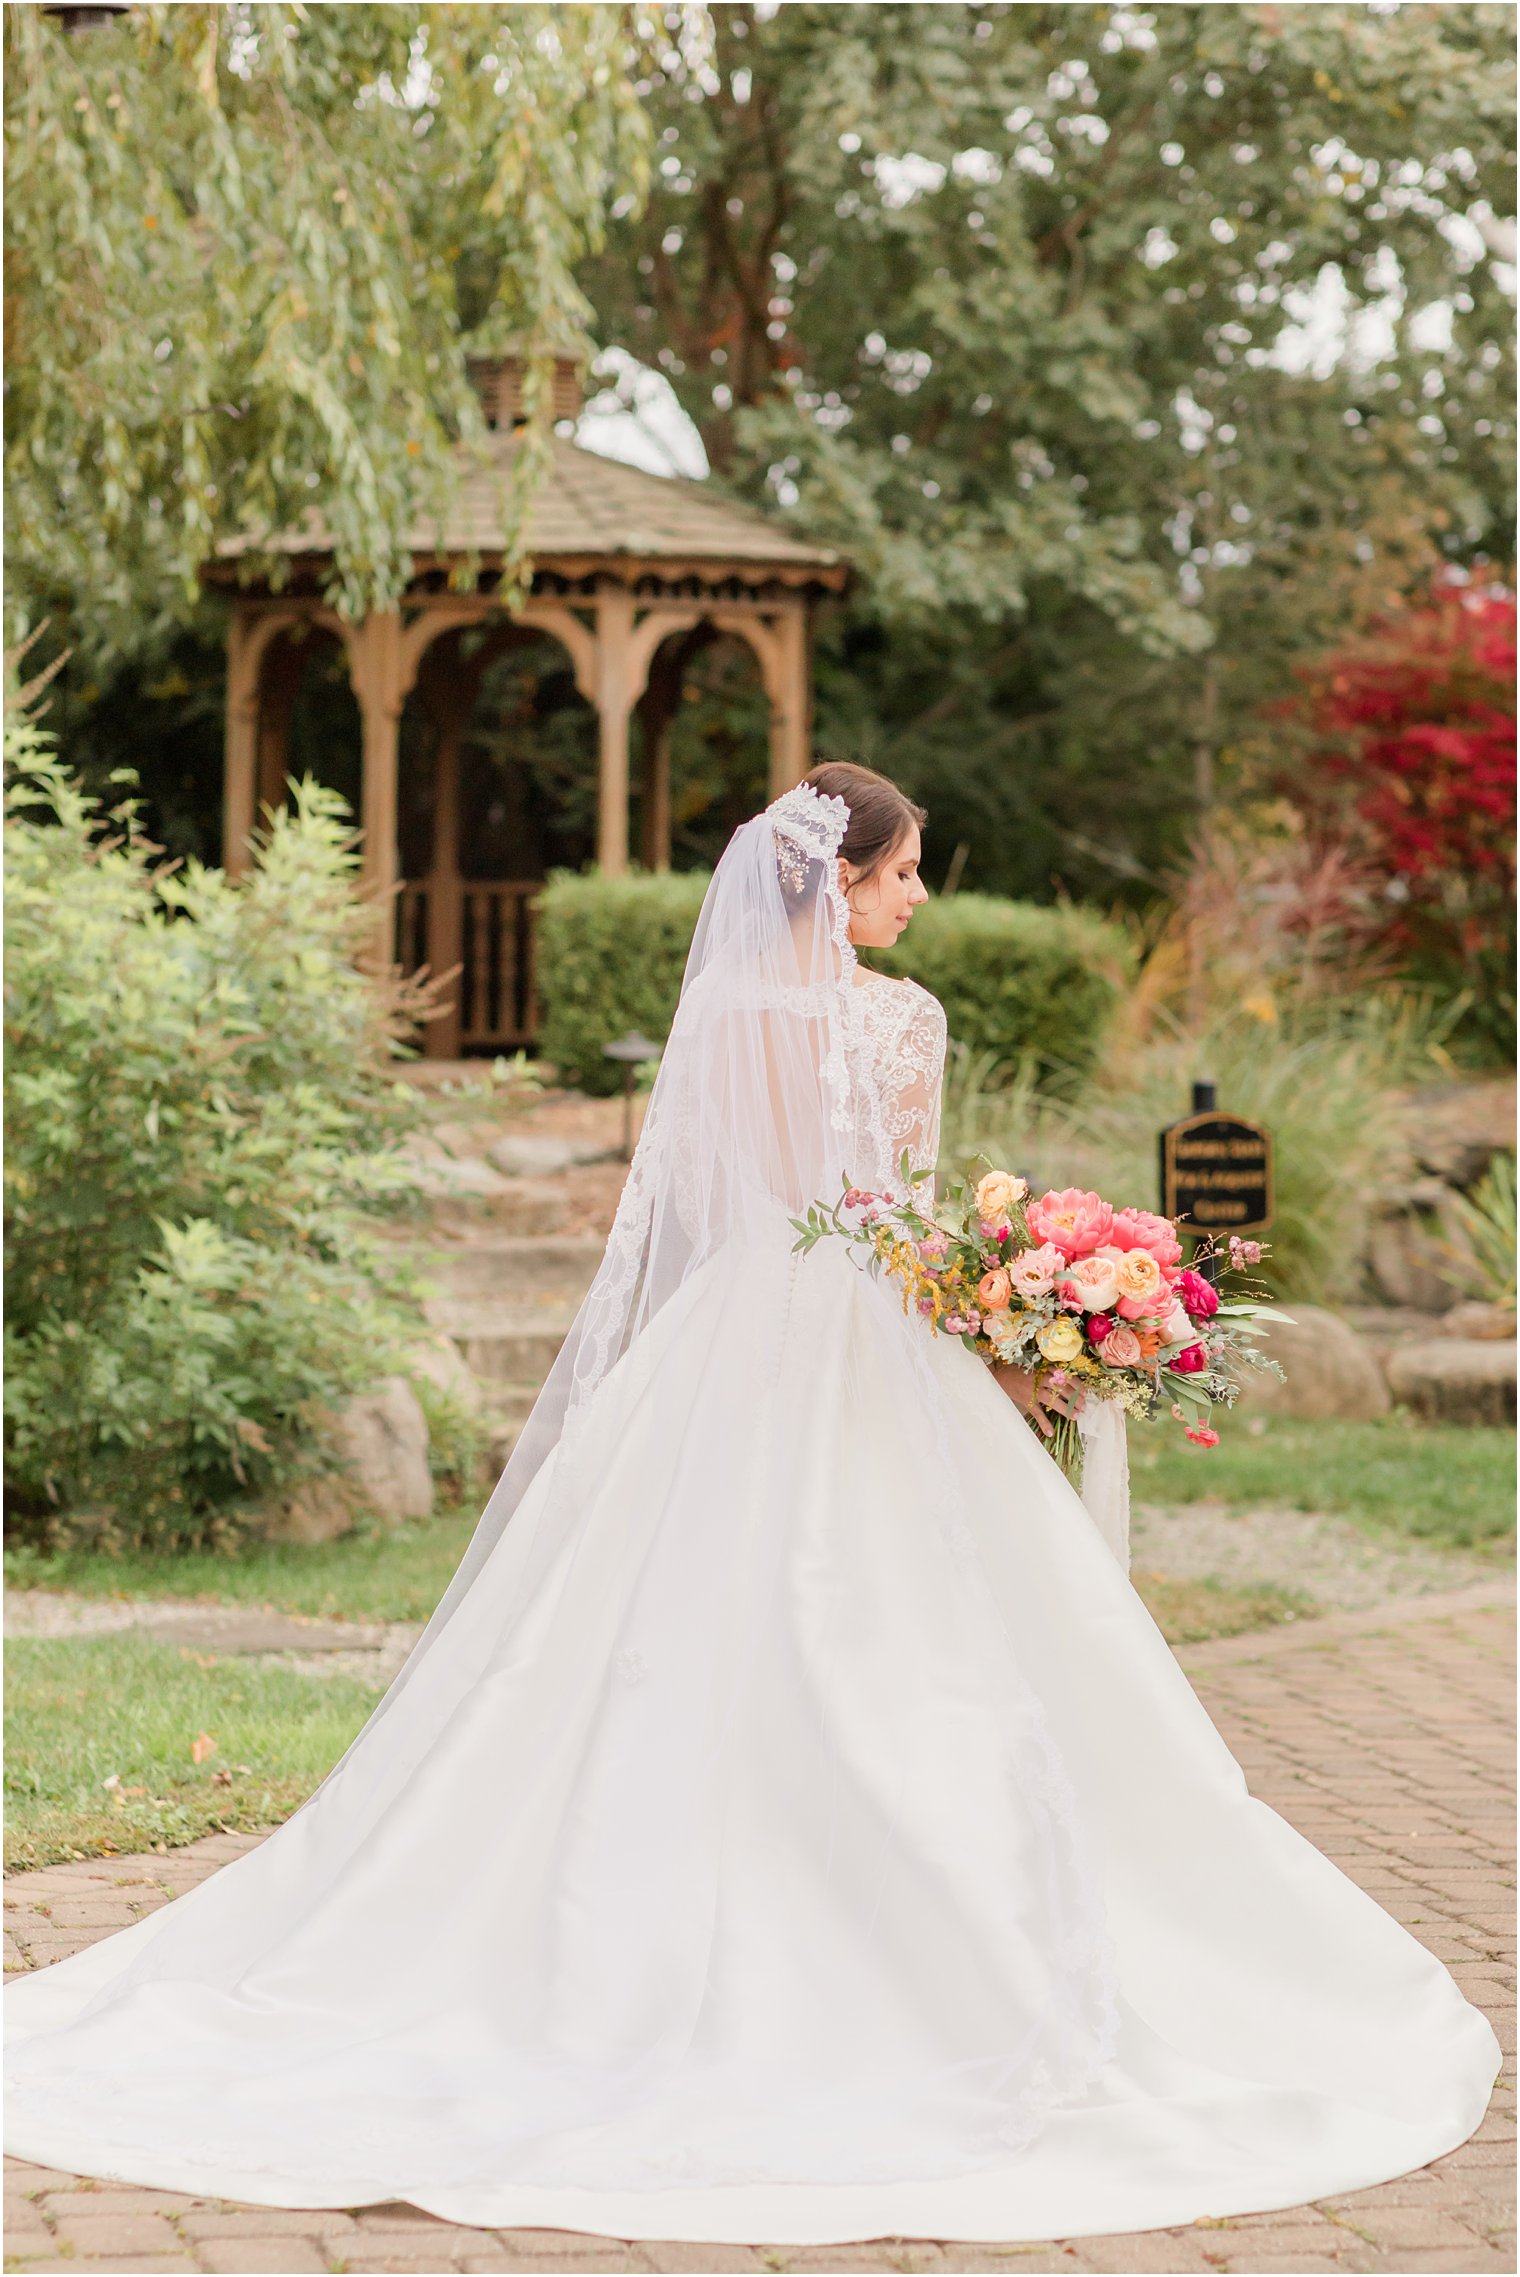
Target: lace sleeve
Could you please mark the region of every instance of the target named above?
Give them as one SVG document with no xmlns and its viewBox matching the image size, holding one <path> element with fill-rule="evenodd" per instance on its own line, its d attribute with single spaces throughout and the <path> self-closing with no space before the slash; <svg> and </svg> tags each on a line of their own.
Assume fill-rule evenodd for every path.
<svg viewBox="0 0 1520 2277">
<path fill-rule="evenodd" d="M 915 983 L 890 981 L 873 976 L 860 987 L 863 1067 L 859 1090 L 855 1179 L 876 1190 L 890 1188 L 905 1150 L 914 1169 L 933 1169 L 938 1151 L 941 1087 L 946 1047 L 946 1019 L 939 1001 Z"/>
</svg>

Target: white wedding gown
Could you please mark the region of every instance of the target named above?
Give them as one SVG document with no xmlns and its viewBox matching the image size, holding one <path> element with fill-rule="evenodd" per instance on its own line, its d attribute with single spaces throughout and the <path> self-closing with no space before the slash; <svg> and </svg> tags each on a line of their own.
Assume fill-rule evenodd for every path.
<svg viewBox="0 0 1520 2277">
<path fill-rule="evenodd" d="M 402 2198 L 463 2224 L 559 2226 L 625 2237 L 818 2243 L 893 2235 L 1018 2241 L 1143 2228 L 1288 2205 L 1387 2179 L 1453 2149 L 1480 2123 L 1499 2059 L 1492 2030 L 1433 1957 L 1269 1808 L 1255 1801 L 1096 1524 L 978 1360 L 920 1325 L 836 1243 L 795 1258 L 785 1190 L 745 1206 L 706 1190 L 703 1244 L 685 1199 L 707 1174 L 672 1050 L 668 1153 L 647 1133 L 606 1268 L 626 1325 L 617 1350 L 583 1332 L 576 1423 L 530 1459 L 510 1523 L 494 1528 L 400 1681 L 319 1792 L 266 1842 L 163 1911 L 8 1990 L 7 2149 L 60 2169 L 297 2209 Z M 858 1182 L 889 1186 L 901 1146 L 930 1161 L 944 1018 L 912 985 L 865 979 L 836 954 Z M 661 1246 L 659 1183 L 685 1208 L 681 1271 L 644 1302 Z M 759 1019 L 775 1094 L 777 993 L 734 1019 Z"/>
</svg>

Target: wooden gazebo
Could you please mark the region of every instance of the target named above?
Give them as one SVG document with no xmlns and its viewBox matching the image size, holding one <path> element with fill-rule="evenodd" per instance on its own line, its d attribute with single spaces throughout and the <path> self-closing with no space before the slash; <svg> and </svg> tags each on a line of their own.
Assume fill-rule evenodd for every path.
<svg viewBox="0 0 1520 2277">
<path fill-rule="evenodd" d="M 417 530 L 408 538 L 415 571 L 399 608 L 350 623 L 321 598 L 332 540 L 318 513 L 265 548 L 289 559 L 283 589 L 246 580 L 251 541 L 225 542 L 207 576 L 231 591 L 225 754 L 224 863 L 233 874 L 246 866 L 258 809 L 285 796 L 291 711 L 307 633 L 318 629 L 340 642 L 362 725 L 360 816 L 365 884 L 388 914 L 385 943 L 404 965 L 460 974 L 452 1011 L 428 1026 L 427 1051 L 437 1056 L 514 1046 L 532 1038 L 532 880 L 466 880 L 460 867 L 459 751 L 484 670 L 523 632 L 551 635 L 566 651 L 576 687 L 598 716 L 596 861 L 610 875 L 629 867 L 630 759 L 636 721 L 645 867 L 670 866 L 670 731 L 686 663 L 703 643 L 730 634 L 753 650 L 769 708 L 769 776 L 773 796 L 807 772 L 810 743 L 809 618 L 819 599 L 848 585 L 848 561 L 691 481 L 657 477 L 554 437 L 551 468 L 528 513 L 528 595 L 510 615 L 496 598 L 504 555 L 497 470 L 470 456 L 443 532 Z M 409 697 L 426 707 L 435 737 L 430 872 L 423 878 L 400 877 L 397 834 L 400 725 Z M 511 453 L 520 403 L 519 367 L 503 358 L 474 366 L 495 456 Z M 581 403 L 576 367 L 565 360 L 556 368 L 555 412 L 572 417 Z M 467 557 L 480 564 L 476 590 L 455 591 L 450 580 Z M 471 655 L 445 635 L 483 628 Z"/>
</svg>

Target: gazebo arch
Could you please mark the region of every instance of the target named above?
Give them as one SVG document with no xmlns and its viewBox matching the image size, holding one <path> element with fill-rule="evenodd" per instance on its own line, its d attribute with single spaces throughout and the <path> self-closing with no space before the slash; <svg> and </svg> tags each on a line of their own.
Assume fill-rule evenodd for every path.
<svg viewBox="0 0 1520 2277">
<path fill-rule="evenodd" d="M 769 778 L 774 796 L 807 772 L 810 744 L 810 620 L 821 598 L 844 591 L 852 573 L 842 554 L 804 543 L 760 513 L 724 500 L 699 483 L 651 475 L 553 438 L 550 471 L 532 502 L 525 539 L 532 580 L 510 623 L 552 635 L 570 657 L 577 687 L 598 715 L 597 862 L 608 875 L 628 869 L 632 730 L 638 722 L 644 780 L 644 862 L 655 869 L 669 864 L 669 740 L 684 660 L 693 637 L 732 634 L 754 651 L 769 707 Z M 333 547 L 319 514 L 300 531 L 276 535 L 264 549 L 285 556 L 290 574 L 281 590 L 247 578 L 241 564 L 253 541 L 227 541 L 206 576 L 230 590 L 223 861 L 231 874 L 245 869 L 259 805 L 283 776 L 285 713 L 267 667 L 277 637 L 307 625 L 333 633 L 343 644 L 361 721 L 363 874 L 366 887 L 386 908 L 383 954 L 395 954 L 396 901 L 403 886 L 397 856 L 399 732 L 402 713 L 434 642 L 448 631 L 505 620 L 497 596 L 506 552 L 499 503 L 520 405 L 520 370 L 513 358 L 472 365 L 491 427 L 488 463 L 468 458 L 443 536 L 419 530 L 410 536 L 414 572 L 399 607 L 350 624 L 321 598 Z M 579 406 L 575 366 L 562 359 L 556 375 L 556 408 L 563 414 Z M 476 591 L 458 591 L 453 576 L 468 556 L 480 564 Z M 444 1050 L 456 1025 L 446 1019 L 428 1039 L 430 1051 Z M 429 925 L 429 964 L 438 971 L 432 949 L 445 947 L 444 929 Z"/>
</svg>

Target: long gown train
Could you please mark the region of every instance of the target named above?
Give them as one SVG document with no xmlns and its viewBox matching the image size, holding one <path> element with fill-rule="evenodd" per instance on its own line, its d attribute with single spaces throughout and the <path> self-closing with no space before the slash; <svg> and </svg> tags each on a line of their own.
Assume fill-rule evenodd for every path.
<svg viewBox="0 0 1520 2277">
<path fill-rule="evenodd" d="M 893 1297 L 838 1256 L 764 1249 L 714 1259 L 605 1382 L 581 1437 L 543 1470 L 432 1661 L 314 1799 L 262 1845 L 170 1908 L 6 1993 L 14 2070 L 8 2147 L 47 2165 L 290 2207 L 405 2198 L 454 2221 L 692 2239 L 823 2242 L 886 2234 L 1018 2240 L 1136 2228 L 1296 2203 L 1412 2169 L 1460 2143 L 1481 2120 L 1497 2060 L 1492 2031 L 1420 1945 L 1246 1788 L 1235 1764 L 1082 1505 L 974 1358 L 905 1328 Z M 567 1491 L 585 1495 L 584 1522 L 541 1579 L 530 1621 L 499 1650 L 497 1609 L 531 1559 L 539 1509 Z M 1008 2051 L 1050 2037 L 1044 2109 L 1001 2095 Z M 933 1369 L 956 1444 L 920 1435 L 922 1367 Z M 753 1373 L 753 1324 L 786 1316 L 768 1375 Z"/>
</svg>

